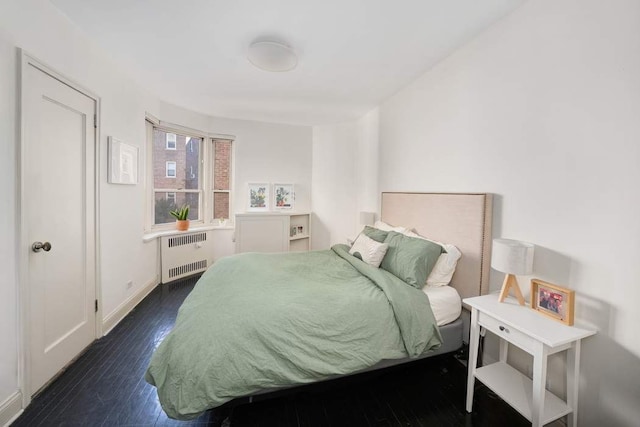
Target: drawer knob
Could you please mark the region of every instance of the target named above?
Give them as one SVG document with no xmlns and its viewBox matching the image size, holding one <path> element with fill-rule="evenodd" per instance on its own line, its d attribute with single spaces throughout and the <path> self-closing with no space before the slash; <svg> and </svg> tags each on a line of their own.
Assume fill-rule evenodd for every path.
<svg viewBox="0 0 640 427">
<path fill-rule="evenodd" d="M 502 326 L 499 326 L 499 329 L 504 332 L 509 333 L 509 331 L 506 327 Z"/>
</svg>

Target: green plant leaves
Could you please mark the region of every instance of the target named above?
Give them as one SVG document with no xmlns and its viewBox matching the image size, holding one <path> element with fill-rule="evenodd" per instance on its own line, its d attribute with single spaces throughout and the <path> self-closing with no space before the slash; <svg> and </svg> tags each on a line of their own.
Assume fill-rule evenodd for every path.
<svg viewBox="0 0 640 427">
<path fill-rule="evenodd" d="M 169 213 L 178 220 L 187 220 L 189 213 L 190 209 L 189 205 L 184 205 L 180 208 L 175 210 L 170 211 Z"/>
</svg>

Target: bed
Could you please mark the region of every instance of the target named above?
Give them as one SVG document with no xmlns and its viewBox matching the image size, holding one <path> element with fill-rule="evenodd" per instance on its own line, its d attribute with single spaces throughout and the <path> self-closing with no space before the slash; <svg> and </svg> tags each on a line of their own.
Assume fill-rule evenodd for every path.
<svg viewBox="0 0 640 427">
<path fill-rule="evenodd" d="M 155 351 L 145 377 L 147 381 L 156 386 L 160 402 L 167 415 L 176 419 L 192 419 L 209 409 L 219 406 L 231 400 L 389 366 L 456 350 L 462 346 L 463 315 L 441 327 L 435 317 L 428 295 L 421 287 L 414 287 L 384 269 L 372 267 L 350 253 L 347 245 L 335 245 L 331 250 L 289 254 L 240 254 L 220 260 L 203 275 L 180 309 L 175 326 Z M 483 294 L 488 290 L 489 249 L 491 230 L 491 194 L 382 193 L 381 219 L 387 223 L 409 226 L 423 236 L 456 245 L 463 254 L 450 284 L 461 298 Z M 434 301 L 441 296 L 436 290 L 432 295 Z"/>
</svg>

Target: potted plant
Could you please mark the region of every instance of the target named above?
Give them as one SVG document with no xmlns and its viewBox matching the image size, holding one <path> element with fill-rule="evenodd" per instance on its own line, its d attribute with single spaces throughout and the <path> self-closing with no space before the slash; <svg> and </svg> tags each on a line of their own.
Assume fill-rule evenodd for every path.
<svg viewBox="0 0 640 427">
<path fill-rule="evenodd" d="M 177 230 L 184 231 L 188 230 L 189 226 L 189 222 L 188 217 L 190 208 L 189 205 L 184 205 L 178 209 L 170 211 L 171 215 L 176 218 L 176 226 Z"/>
</svg>

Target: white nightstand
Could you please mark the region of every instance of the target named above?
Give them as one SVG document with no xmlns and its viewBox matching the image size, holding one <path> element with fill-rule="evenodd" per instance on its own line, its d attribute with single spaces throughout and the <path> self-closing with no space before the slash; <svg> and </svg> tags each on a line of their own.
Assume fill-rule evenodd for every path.
<svg viewBox="0 0 640 427">
<path fill-rule="evenodd" d="M 568 414 L 568 425 L 577 427 L 577 418 L 580 352 L 581 340 L 597 332 L 574 327 L 570 327 L 543 316 L 530 308 L 521 306 L 513 299 L 508 299 L 503 303 L 498 302 L 498 294 L 488 295 L 464 299 L 463 302 L 472 308 L 470 335 L 466 410 L 471 413 L 473 404 L 474 382 L 477 378 L 530 421 L 533 426 L 541 426 Z M 567 398 L 566 402 L 545 389 L 547 373 L 547 356 L 562 351 L 566 351 L 567 363 Z M 500 337 L 500 348 L 499 361 L 490 365 L 476 368 L 480 331 L 481 327 Z M 533 381 L 507 364 L 508 342 L 533 355 Z"/>
</svg>

